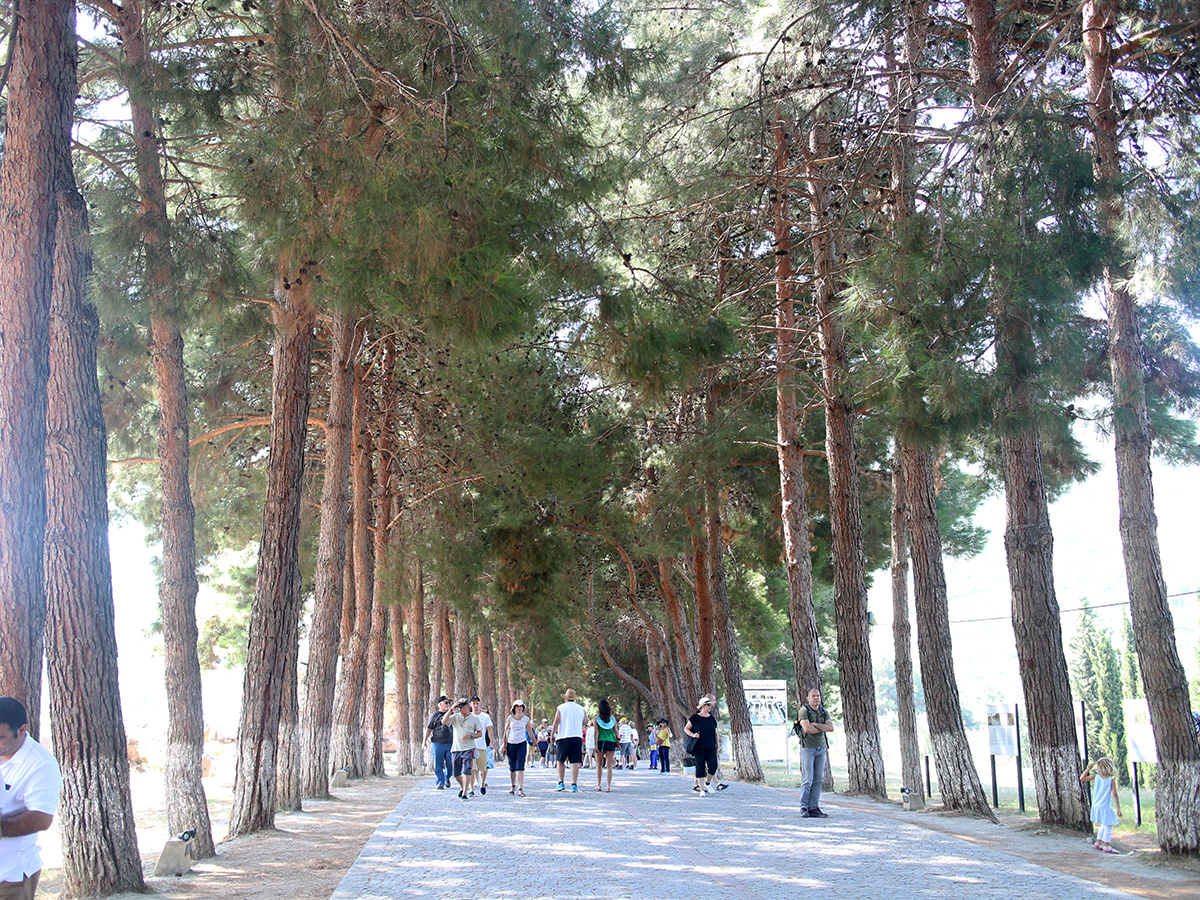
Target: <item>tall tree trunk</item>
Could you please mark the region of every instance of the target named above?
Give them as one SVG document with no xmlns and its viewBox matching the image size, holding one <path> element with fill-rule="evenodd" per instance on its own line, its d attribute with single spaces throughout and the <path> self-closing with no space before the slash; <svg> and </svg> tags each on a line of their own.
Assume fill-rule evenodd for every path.
<svg viewBox="0 0 1200 900">
<path fill-rule="evenodd" d="M 910 808 L 924 808 L 925 802 L 915 708 L 915 686 L 908 598 L 909 540 L 907 489 L 900 440 L 897 436 L 892 469 L 891 546 L 892 554 L 891 570 L 893 609 L 894 671 L 896 684 L 903 784 L 910 792 Z M 889 69 L 895 73 L 889 80 L 890 103 L 897 133 L 890 146 L 891 163 L 890 182 L 894 226 L 893 233 L 903 233 L 916 208 L 912 168 L 919 100 L 917 94 L 918 74 L 927 46 L 930 0 L 894 4 L 894 13 L 902 27 L 900 56 L 897 61 L 893 37 L 887 36 L 886 56 Z M 897 266 L 894 288 L 902 306 L 910 304 L 908 277 L 904 267 Z"/>
<path fill-rule="evenodd" d="M 412 600 L 406 612 L 410 672 L 408 685 L 409 701 L 408 755 L 413 772 L 420 774 L 424 771 L 424 727 L 428 717 L 436 705 L 431 702 L 437 695 L 430 696 L 429 685 L 429 664 L 426 649 L 423 574 L 419 558 L 412 562 Z"/>
<path fill-rule="evenodd" d="M 139 222 L 145 263 L 144 294 L 150 310 L 150 341 L 159 407 L 158 450 L 160 468 L 162 559 L 159 590 L 164 648 L 168 718 L 165 775 L 168 828 L 173 834 L 194 828 L 193 853 L 197 859 L 216 854 L 202 777 L 204 725 L 200 666 L 197 653 L 195 519 L 189 480 L 189 413 L 182 338 L 178 323 L 180 301 L 175 282 L 168 212 L 159 152 L 159 125 L 151 87 L 151 62 L 147 45 L 141 0 L 130 0 L 120 7 L 118 23 L 126 65 L 124 69 L 140 194 Z"/>
<path fill-rule="evenodd" d="M 943 802 L 948 809 L 959 809 L 996 822 L 983 790 L 964 729 L 953 659 L 949 622 L 948 603 L 939 524 L 937 518 L 932 453 L 904 442 L 901 449 L 907 498 L 918 635 L 918 649 L 931 738 Z"/>
<path fill-rule="evenodd" d="M 724 551 L 718 482 L 712 475 L 706 477 L 705 494 L 705 536 L 708 546 L 708 568 L 707 577 L 716 626 L 716 636 L 729 716 L 735 767 L 741 780 L 759 782 L 764 779 L 755 744 L 750 713 L 743 684 L 737 634 L 730 605 L 724 568 Z M 716 387 L 710 386 L 705 395 L 706 424 L 714 429 L 716 417 Z"/>
<path fill-rule="evenodd" d="M 1155 739 L 1159 769 L 1156 791 L 1157 834 L 1160 846 L 1166 852 L 1196 854 L 1200 848 L 1200 753 L 1191 722 L 1188 683 L 1178 653 L 1160 557 L 1151 464 L 1151 443 L 1145 383 L 1145 354 L 1138 321 L 1137 305 L 1125 264 L 1115 257 L 1104 268 L 1104 289 L 1108 319 L 1108 345 L 1113 387 L 1115 447 L 1121 536 L 1135 643 Z M 1100 226 L 1115 240 L 1121 232 L 1125 214 L 1118 188 L 1122 178 L 1118 128 L 1121 117 L 1113 102 L 1113 44 L 1120 5 L 1116 0 L 1088 0 L 1083 7 L 1083 37 L 1096 178 L 1101 192 Z"/>
<path fill-rule="evenodd" d="M 300 604 L 299 548 L 304 457 L 310 399 L 313 332 L 316 315 L 311 300 L 312 284 L 308 277 L 299 275 L 286 257 L 280 257 L 275 285 L 272 405 L 266 491 L 255 594 L 252 604 L 237 748 L 237 764 L 230 824 L 231 837 L 273 827 L 276 808 L 277 751 L 280 719 L 286 690 L 287 654 L 298 627 Z"/>
<path fill-rule="evenodd" d="M 511 663 L 510 636 L 502 633 L 497 636 L 496 644 L 497 668 L 497 690 L 502 712 L 506 715 L 510 712 L 512 702 L 519 697 L 514 693 L 511 676 Z M 528 698 L 520 698 L 526 701 L 526 713 L 529 714 L 528 703 Z"/>
<path fill-rule="evenodd" d="M 352 552 L 354 572 L 355 617 L 348 644 L 343 646 L 343 660 L 335 691 L 333 734 L 331 748 L 331 762 L 334 769 L 347 769 L 350 778 L 362 778 L 364 773 L 361 736 L 363 699 L 373 608 L 371 544 L 369 534 L 369 520 L 372 446 L 367 420 L 364 367 L 360 363 L 356 368 L 353 393 L 352 428 L 354 437 L 351 472 L 352 500 Z"/>
<path fill-rule="evenodd" d="M 995 328 L 996 377 L 1000 380 L 1000 398 L 994 426 L 999 435 L 999 452 L 1006 497 L 1005 544 L 1014 629 L 1026 708 L 1039 813 L 1043 822 L 1091 832 L 1091 822 L 1082 784 L 1070 685 L 1053 576 L 1053 540 L 1039 437 L 1033 405 L 1033 380 L 1037 365 L 1037 353 L 1030 323 L 1032 314 L 1023 298 L 1008 295 L 1001 279 L 992 277 L 989 309 Z M 1004 111 L 994 108 L 1002 90 L 995 0 L 972 0 L 965 5 L 969 30 L 974 112 L 984 123 L 978 163 L 984 179 L 984 204 L 992 204 L 992 174 L 1001 161 L 994 152 L 1004 139 L 1002 119 L 990 124 L 988 118 Z"/>
<path fill-rule="evenodd" d="M 412 700 L 409 689 L 417 684 L 410 673 L 409 666 L 409 657 L 405 643 L 405 617 L 403 609 L 399 604 L 392 604 L 388 609 L 396 685 L 398 734 L 397 739 L 397 766 L 399 775 L 408 775 L 419 771 L 419 757 L 414 757 L 410 743 Z M 399 733 L 401 721 L 404 723 L 403 734 Z"/>
<path fill-rule="evenodd" d="M 479 663 L 479 693 L 483 701 L 485 710 L 502 726 L 504 719 L 499 703 L 499 696 L 496 688 L 495 657 L 491 633 L 485 621 L 480 627 L 477 637 L 477 652 Z"/>
<path fill-rule="evenodd" d="M 45 597 L 43 550 L 46 516 L 46 401 L 50 315 L 59 191 L 71 172 L 71 132 L 76 86 L 74 4 L 68 0 L 42 0 L 22 9 L 10 51 L 3 155 L 0 159 L 0 316 L 4 332 L 0 348 L 0 598 L 0 694 L 22 699 L 29 711 L 29 730 L 36 738 L 39 728 Z"/>
<path fill-rule="evenodd" d="M 684 719 L 691 713 L 690 707 L 699 699 L 702 691 L 694 640 L 684 609 L 682 599 L 675 587 L 672 573 L 673 561 L 663 558 L 658 561 L 658 571 L 664 606 L 678 664 L 678 676 L 683 693 L 686 713 Z M 672 721 L 678 728 L 682 727 L 673 715 Z"/>
<path fill-rule="evenodd" d="M 64 886 L 67 896 L 93 896 L 145 890 L 130 793 L 128 756 L 119 693 L 111 563 L 109 555 L 105 427 L 97 378 L 96 348 L 99 326 L 95 308 L 84 295 L 91 271 L 85 201 L 67 172 L 58 199 L 56 254 L 50 328 L 50 372 L 47 395 L 47 526 L 45 544 L 45 583 L 47 594 L 47 670 L 54 749 L 64 777 L 62 813 L 58 821 L 64 848 Z"/>
<path fill-rule="evenodd" d="M 438 597 L 435 608 L 441 611 L 438 617 L 438 625 L 441 635 L 442 662 L 444 691 L 454 699 L 459 699 L 463 695 L 458 690 L 454 641 L 449 609 L 445 601 Z"/>
<path fill-rule="evenodd" d="M 818 635 L 814 600 L 804 456 L 800 433 L 802 424 L 796 397 L 796 367 L 798 336 L 794 297 L 795 281 L 792 263 L 791 221 L 788 211 L 790 190 L 785 178 L 776 184 L 772 210 L 776 259 L 775 282 L 776 396 L 777 457 L 780 479 L 781 518 L 784 543 L 784 563 L 788 582 L 789 620 L 794 675 L 798 691 L 804 696 L 810 688 L 820 686 Z M 786 172 L 790 166 L 785 122 L 778 118 L 774 124 L 777 171 Z"/>
<path fill-rule="evenodd" d="M 472 697 L 478 695 L 478 687 L 471 659 L 471 644 L 469 627 L 464 613 L 456 612 L 454 623 L 454 654 L 456 670 L 456 684 L 455 695 L 460 696 Z"/>
<path fill-rule="evenodd" d="M 387 570 L 385 521 L 382 516 L 377 522 L 376 534 L 384 533 L 384 543 L 378 547 L 384 554 L 376 557 L 376 576 L 366 662 L 366 676 L 362 710 L 362 746 L 364 774 L 382 777 L 385 773 L 382 747 L 385 698 L 385 664 L 388 616 L 383 604 L 383 587 L 381 576 Z M 407 724 L 406 709 L 405 719 L 398 721 Z M 404 689 L 407 690 L 407 670 Z M 398 692 L 402 686 L 398 683 Z M 385 512 L 381 505 L 380 512 Z"/>
<path fill-rule="evenodd" d="M 893 609 L 894 670 L 898 712 L 897 718 L 901 751 L 901 767 L 902 785 L 910 791 L 909 809 L 919 809 L 925 806 L 915 706 L 915 690 L 908 594 L 909 550 L 907 515 L 906 484 L 898 444 L 892 467 L 891 551 L 891 578 Z"/>
<path fill-rule="evenodd" d="M 339 626 L 342 615 L 349 505 L 348 484 L 350 461 L 353 388 L 354 324 L 347 316 L 335 315 L 332 324 L 331 370 L 328 413 L 326 419 L 323 482 L 315 580 L 315 603 L 309 637 L 309 652 L 305 680 L 304 706 L 301 719 L 301 743 L 302 759 L 301 790 L 304 797 L 323 799 L 329 797 L 329 760 L 339 640 Z"/>
<path fill-rule="evenodd" d="M 711 549 L 703 533 L 695 530 L 697 524 L 703 527 L 702 523 L 693 523 L 692 546 L 692 562 L 696 601 L 696 653 L 701 693 L 716 693 L 716 658 L 715 649 L 716 623 L 709 576 Z M 695 703 L 698 698 L 691 698 L 690 702 Z"/>
<path fill-rule="evenodd" d="M 848 769 L 848 791 L 885 798 L 886 786 L 880 740 L 870 648 L 863 523 L 854 402 L 849 377 L 849 351 L 836 296 L 837 246 L 831 226 L 829 187 L 822 165 L 810 169 L 808 187 L 815 273 L 814 298 L 818 315 L 824 395 L 834 582 L 834 604 Z M 827 124 L 817 121 L 810 134 L 810 149 L 818 159 L 829 152 Z"/>
</svg>

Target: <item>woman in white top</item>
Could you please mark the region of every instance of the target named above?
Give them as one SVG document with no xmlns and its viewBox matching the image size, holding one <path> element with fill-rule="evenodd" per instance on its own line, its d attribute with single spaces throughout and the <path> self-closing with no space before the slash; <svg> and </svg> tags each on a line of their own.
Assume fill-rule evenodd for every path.
<svg viewBox="0 0 1200 900">
<path fill-rule="evenodd" d="M 531 720 L 525 713 L 524 701 L 519 699 L 513 702 L 510 715 L 507 719 L 505 727 L 506 743 L 506 752 L 510 773 L 511 786 L 509 793 L 524 797 L 523 780 L 527 751 L 530 742 L 535 741 L 536 737 Z"/>
</svg>

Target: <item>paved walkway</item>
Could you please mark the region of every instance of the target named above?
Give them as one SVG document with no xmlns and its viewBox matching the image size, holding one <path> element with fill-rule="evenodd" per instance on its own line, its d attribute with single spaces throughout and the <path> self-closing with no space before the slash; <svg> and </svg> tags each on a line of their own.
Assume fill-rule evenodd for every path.
<svg viewBox="0 0 1200 900">
<path fill-rule="evenodd" d="M 488 794 L 460 801 L 455 790 L 436 791 L 432 778 L 413 789 L 379 827 L 333 895 L 333 900 L 560 900 L 589 897 L 598 900 L 701 898 L 716 900 L 782 900 L 807 895 L 833 900 L 886 900 L 942 898 L 949 900 L 1072 900 L 1132 897 L 962 840 L 838 805 L 835 797 L 821 803 L 829 819 L 800 819 L 796 793 L 736 783 L 720 794 L 701 798 L 690 790 L 691 779 L 648 770 L 616 771 L 612 793 L 594 793 L 594 771 L 581 770 L 579 794 L 554 792 L 553 771 L 539 767 L 526 772 L 526 799 L 509 796 L 507 768 L 492 769 Z"/>
</svg>

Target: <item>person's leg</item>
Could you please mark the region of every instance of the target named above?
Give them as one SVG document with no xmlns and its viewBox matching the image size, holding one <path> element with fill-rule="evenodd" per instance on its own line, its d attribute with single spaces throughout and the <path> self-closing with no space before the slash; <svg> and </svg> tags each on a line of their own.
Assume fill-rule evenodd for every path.
<svg viewBox="0 0 1200 900">
<path fill-rule="evenodd" d="M 607 788 L 610 793 L 612 788 L 613 770 L 615 767 L 615 752 L 609 750 L 608 757 Z"/>
<path fill-rule="evenodd" d="M 448 788 L 451 784 L 451 759 L 450 755 L 452 744 L 446 743 L 437 745 L 439 748 L 439 756 L 442 774 L 442 783 Z"/>
<path fill-rule="evenodd" d="M 810 811 L 819 810 L 825 765 L 826 753 L 826 747 L 814 748 L 812 785 L 808 807 Z"/>
<path fill-rule="evenodd" d="M 820 777 L 815 775 L 814 759 L 817 748 L 801 747 L 801 756 L 802 778 L 800 792 L 800 800 L 802 815 L 806 815 L 813 805 L 809 800 L 814 778 L 819 785 Z"/>
<path fill-rule="evenodd" d="M 556 753 L 558 782 L 559 787 L 562 787 L 565 783 L 566 762 L 561 753 Z"/>
<path fill-rule="evenodd" d="M 661 773 L 670 773 L 670 746 L 664 746 L 659 748 L 659 768 Z"/>
</svg>

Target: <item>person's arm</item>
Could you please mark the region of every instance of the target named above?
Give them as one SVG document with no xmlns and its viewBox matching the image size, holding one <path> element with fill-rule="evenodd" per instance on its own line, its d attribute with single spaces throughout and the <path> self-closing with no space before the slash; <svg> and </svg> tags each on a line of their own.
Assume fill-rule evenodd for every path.
<svg viewBox="0 0 1200 900">
<path fill-rule="evenodd" d="M 1089 764 L 1080 777 L 1080 782 L 1087 783 L 1094 781 L 1095 776 L 1092 771 L 1092 765 Z"/>
<path fill-rule="evenodd" d="M 537 740 L 536 734 L 533 728 L 531 719 L 526 721 L 526 732 L 527 740 L 531 743 L 536 744 Z"/>
<path fill-rule="evenodd" d="M 561 718 L 561 710 L 556 710 L 556 714 L 552 725 L 550 729 L 549 739 L 554 741 L 557 731 Z"/>
<path fill-rule="evenodd" d="M 489 723 L 485 730 L 487 732 L 490 739 L 490 745 L 494 747 L 496 744 L 495 733 L 494 728 L 494 724 Z"/>
<path fill-rule="evenodd" d="M 1120 817 L 1121 813 L 1121 805 L 1116 782 L 1114 777 L 1112 788 L 1112 796 L 1116 814 Z"/>
<path fill-rule="evenodd" d="M 802 729 L 805 734 L 815 735 L 822 732 L 821 728 L 809 721 L 808 714 L 808 709 L 806 706 L 801 713 L 799 721 Z"/>
<path fill-rule="evenodd" d="M 455 714 L 456 710 L 449 710 L 443 715 L 442 722 L 443 725 L 451 725 L 450 721 L 451 717 Z"/>
<path fill-rule="evenodd" d="M 44 831 L 50 828 L 54 818 L 52 814 L 31 810 L 25 810 L 0 819 L 0 837 L 16 837 L 29 835 Z"/>
<path fill-rule="evenodd" d="M 685 722 L 684 733 L 689 737 L 698 738 L 698 736 L 692 728 L 692 723 L 690 718 Z"/>
</svg>

